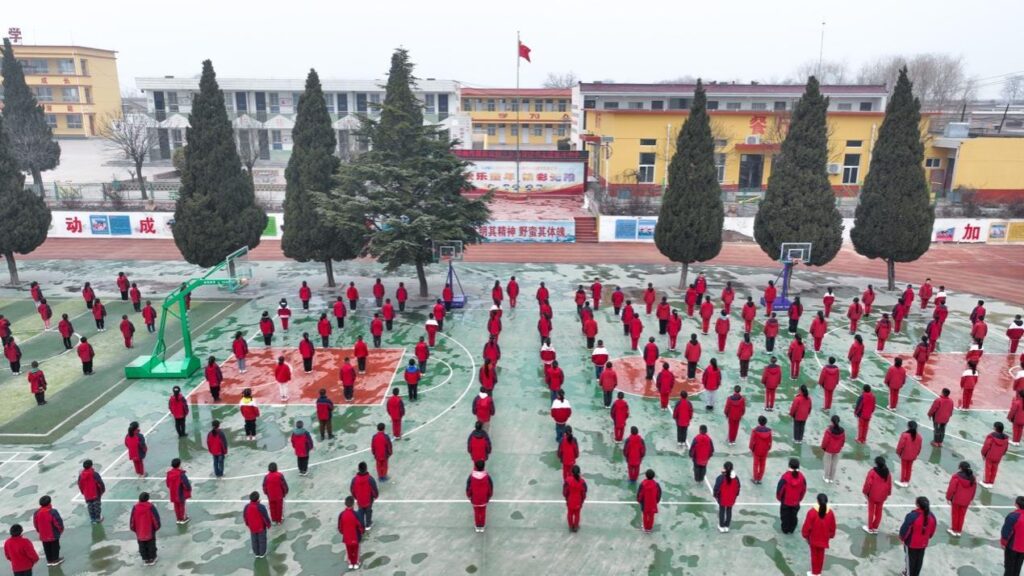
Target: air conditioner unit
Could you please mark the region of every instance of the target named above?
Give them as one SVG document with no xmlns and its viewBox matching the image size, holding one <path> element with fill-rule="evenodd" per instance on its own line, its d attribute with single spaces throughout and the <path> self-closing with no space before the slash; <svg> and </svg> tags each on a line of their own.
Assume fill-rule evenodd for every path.
<svg viewBox="0 0 1024 576">
<path fill-rule="evenodd" d="M 840 174 L 842 169 L 840 164 L 836 163 L 831 163 L 827 165 L 827 170 L 828 174 Z"/>
<path fill-rule="evenodd" d="M 750 135 L 746 137 L 745 142 L 748 145 L 761 145 L 761 135 Z"/>
</svg>

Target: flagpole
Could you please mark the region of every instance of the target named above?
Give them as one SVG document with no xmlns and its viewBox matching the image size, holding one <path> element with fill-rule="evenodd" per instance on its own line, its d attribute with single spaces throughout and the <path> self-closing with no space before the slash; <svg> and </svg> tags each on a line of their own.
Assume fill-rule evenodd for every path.
<svg viewBox="0 0 1024 576">
<path fill-rule="evenodd" d="M 515 132 L 516 142 L 516 153 L 515 157 L 516 177 L 516 183 L 515 192 L 520 193 L 520 149 L 521 133 L 520 114 L 521 100 L 519 96 L 520 84 L 520 62 L 521 58 L 520 53 L 521 40 L 519 31 L 517 29 L 517 36 L 516 59 L 517 63 L 516 70 L 516 88 L 514 97 L 516 117 L 516 128 Z"/>
</svg>

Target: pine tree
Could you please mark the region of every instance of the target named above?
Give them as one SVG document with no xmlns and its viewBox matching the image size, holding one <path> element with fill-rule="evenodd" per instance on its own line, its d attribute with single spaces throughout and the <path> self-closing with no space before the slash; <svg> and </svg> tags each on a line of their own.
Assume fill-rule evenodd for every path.
<svg viewBox="0 0 1024 576">
<path fill-rule="evenodd" d="M 887 264 L 888 287 L 895 290 L 895 262 L 914 262 L 930 248 L 935 212 L 930 200 L 930 189 L 923 169 L 924 149 L 920 131 L 920 102 L 913 94 L 905 66 L 900 72 L 873 150 L 870 168 L 861 191 L 851 238 L 857 253 L 870 258 L 883 258 Z"/>
<path fill-rule="evenodd" d="M 487 222 L 490 215 L 486 197 L 482 199 L 468 199 L 461 194 L 470 187 L 466 179 L 467 164 L 453 154 L 453 141 L 437 127 L 423 125 L 422 103 L 413 94 L 413 66 L 405 49 L 397 49 L 392 57 L 385 98 L 380 108 L 380 120 L 362 116 L 359 137 L 370 143 L 370 150 L 340 168 L 337 186 L 323 206 L 333 225 L 350 230 L 369 228 L 367 250 L 391 271 L 402 265 L 414 265 L 418 277 L 421 297 L 428 294 L 425 266 L 433 260 L 432 241 L 460 241 L 466 244 L 480 242 L 477 228 Z"/>
<path fill-rule="evenodd" d="M 186 168 L 181 175 L 181 185 L 175 211 L 175 222 L 172 230 L 176 244 L 186 261 L 204 267 L 212 266 L 224 260 L 226 256 L 244 245 L 253 248 L 258 245 L 267 221 L 266 213 L 256 204 L 252 181 L 244 171 L 235 144 L 233 129 L 225 108 L 224 97 L 217 83 L 211 61 L 205 60 L 200 81 L 200 90 L 193 100 L 185 152 Z"/>
<path fill-rule="evenodd" d="M 0 250 L 7 262 L 11 283 L 17 285 L 19 281 L 15 253 L 26 254 L 31 252 L 45 241 L 51 221 L 51 214 L 42 197 L 24 187 L 24 175 L 19 169 L 13 153 L 11 142 L 4 130 L 6 122 L 5 118 L 0 117 Z"/>
<path fill-rule="evenodd" d="M 754 221 L 755 239 L 766 254 L 773 259 L 779 258 L 782 242 L 813 242 L 811 259 L 805 264 L 820 266 L 831 261 L 842 247 L 842 218 L 837 208 L 827 173 L 828 149 L 827 113 L 828 99 L 820 93 L 818 80 L 812 76 L 808 81 L 805 92 L 794 108 L 788 132 L 774 161 L 766 192 Z"/>
<path fill-rule="evenodd" d="M 42 172 L 53 169 L 59 164 L 61 151 L 45 118 L 45 112 L 26 83 L 21 64 L 17 61 L 9 39 L 5 37 L 4 41 L 2 67 L 4 98 L 3 114 L 5 118 L 7 133 L 19 170 L 32 174 L 34 186 L 37 192 L 41 194 L 43 190 Z"/>
<path fill-rule="evenodd" d="M 663 196 L 659 217 L 655 230 L 654 240 L 660 252 L 674 262 L 682 263 L 679 288 L 685 288 L 689 263 L 709 260 L 718 255 L 721 249 L 724 211 L 714 158 L 714 143 L 707 111 L 705 91 L 699 78 L 690 112 L 677 138 L 676 149 L 668 169 L 668 186 Z"/>
<path fill-rule="evenodd" d="M 304 92 L 299 99 L 295 125 L 292 131 L 293 148 L 285 173 L 287 185 L 284 206 L 284 225 L 282 247 L 285 255 L 301 262 L 312 261 L 324 262 L 329 286 L 335 286 L 332 260 L 347 260 L 359 256 L 358 239 L 332 226 L 317 210 L 319 196 L 331 190 L 333 178 L 341 162 L 335 154 L 336 140 L 318 76 L 315 70 L 310 70 Z"/>
</svg>

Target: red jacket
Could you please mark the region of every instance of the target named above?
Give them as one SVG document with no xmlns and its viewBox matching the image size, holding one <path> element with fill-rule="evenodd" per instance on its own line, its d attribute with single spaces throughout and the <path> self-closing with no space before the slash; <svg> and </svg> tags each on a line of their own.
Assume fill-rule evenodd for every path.
<svg viewBox="0 0 1024 576">
<path fill-rule="evenodd" d="M 826 335 L 828 327 L 826 323 L 828 322 L 816 317 L 811 322 L 809 332 L 814 339 L 821 339 Z"/>
<path fill-rule="evenodd" d="M 838 433 L 834 432 L 831 426 L 828 426 L 823 434 L 820 447 L 825 453 L 834 454 L 840 453 L 845 444 L 846 438 L 844 429 L 840 428 Z"/>
<path fill-rule="evenodd" d="M 70 321 L 62 319 L 58 323 L 58 330 L 62 338 L 69 338 L 74 334 L 73 326 Z"/>
<path fill-rule="evenodd" d="M 292 372 L 290 366 L 285 363 L 280 363 L 275 366 L 274 371 L 275 379 L 279 384 L 283 384 L 289 382 L 292 376 Z"/>
<path fill-rule="evenodd" d="M 161 526 L 159 514 L 156 507 L 150 502 L 138 502 L 133 506 L 130 517 L 130 527 L 131 531 L 135 532 L 137 541 L 143 542 L 144 541 L 154 540 L 157 532 Z"/>
<path fill-rule="evenodd" d="M 219 366 L 215 364 L 208 364 L 204 370 L 204 375 L 205 379 L 210 386 L 211 387 L 219 387 L 223 381 L 223 375 Z"/>
<path fill-rule="evenodd" d="M 142 316 L 146 325 L 155 323 L 156 315 L 156 311 L 151 305 L 147 304 L 142 310 Z"/>
<path fill-rule="evenodd" d="M 696 304 L 698 298 L 698 294 L 695 288 L 691 287 L 686 290 L 684 297 L 685 302 L 688 306 L 692 306 Z"/>
<path fill-rule="evenodd" d="M 677 401 L 673 411 L 673 417 L 677 425 L 683 427 L 688 427 L 692 419 L 694 411 L 693 406 L 690 400 L 681 398 Z"/>
<path fill-rule="evenodd" d="M 669 369 L 663 369 L 658 374 L 656 380 L 656 388 L 660 394 L 666 396 L 670 395 L 675 383 L 675 376 Z"/>
<path fill-rule="evenodd" d="M 581 288 L 575 292 L 574 296 L 574 300 L 577 306 L 581 306 L 585 303 L 586 299 L 586 292 Z"/>
<path fill-rule="evenodd" d="M 666 328 L 668 335 L 674 338 L 678 335 L 681 330 L 682 326 L 682 317 L 677 314 L 669 315 L 668 322 Z"/>
<path fill-rule="evenodd" d="M 616 388 L 618 381 L 617 374 L 613 368 L 605 368 L 602 372 L 598 382 L 603 391 L 610 392 Z"/>
<path fill-rule="evenodd" d="M 19 361 L 22 356 L 21 348 L 11 339 L 4 347 L 4 354 L 8 361 L 13 362 Z"/>
<path fill-rule="evenodd" d="M 627 325 L 631 322 L 633 318 L 635 313 L 631 304 L 626 304 L 622 309 L 621 319 L 623 323 Z"/>
<path fill-rule="evenodd" d="M 36 510 L 33 516 L 33 524 L 41 542 L 53 542 L 59 539 L 64 530 L 63 520 L 57 511 L 50 505 L 45 505 Z"/>
<path fill-rule="evenodd" d="M 137 432 L 133 435 L 125 435 L 124 444 L 127 450 L 129 460 L 141 460 L 145 458 L 147 452 L 147 448 L 144 436 L 141 432 Z"/>
<path fill-rule="evenodd" d="M 787 355 L 791 363 L 797 363 L 801 362 L 805 354 L 805 346 L 795 340 L 790 343 Z"/>
<path fill-rule="evenodd" d="M 891 321 L 886 318 L 881 318 L 876 324 L 875 333 L 877 338 L 881 340 L 885 340 L 889 337 L 892 328 Z"/>
<path fill-rule="evenodd" d="M 728 335 L 730 328 L 730 322 L 728 318 L 719 317 L 715 324 L 715 333 L 719 335 Z"/>
<path fill-rule="evenodd" d="M 119 275 L 116 279 L 116 284 L 120 292 L 128 292 L 130 284 L 129 280 L 127 276 Z"/>
<path fill-rule="evenodd" d="M 664 302 L 658 304 L 656 311 L 656 317 L 660 320 L 668 320 L 671 315 L 671 308 L 669 304 Z"/>
<path fill-rule="evenodd" d="M 719 475 L 715 482 L 713 490 L 713 495 L 721 507 L 734 507 L 740 491 L 740 480 L 735 476 L 735 472 L 731 472 L 728 478 L 723 474 Z"/>
<path fill-rule="evenodd" d="M 46 390 L 47 386 L 45 375 L 42 370 L 33 370 L 28 373 L 27 378 L 30 385 L 30 390 L 32 394 L 37 394 Z"/>
<path fill-rule="evenodd" d="M 350 484 L 350 491 L 360 508 L 370 507 L 379 495 L 377 483 L 367 471 L 366 473 L 357 473 L 353 478 Z"/>
<path fill-rule="evenodd" d="M 751 303 L 748 303 L 743 306 L 741 310 L 741 316 L 743 320 L 747 322 L 751 321 L 755 319 L 757 314 L 757 306 Z"/>
<path fill-rule="evenodd" d="M 616 426 L 624 427 L 629 415 L 629 406 L 625 399 L 616 399 L 612 404 L 610 411 L 610 415 L 613 421 Z"/>
<path fill-rule="evenodd" d="M 912 461 L 916 459 L 920 453 L 922 446 L 922 435 L 918 432 L 915 438 L 911 438 L 910 432 L 905 431 L 900 435 L 896 450 L 897 455 L 904 461 Z"/>
<path fill-rule="evenodd" d="M 656 291 L 652 288 L 648 288 L 644 290 L 643 299 L 646 304 L 653 304 L 656 299 Z"/>
<path fill-rule="evenodd" d="M 749 440 L 748 447 L 754 456 L 763 457 L 767 456 L 771 449 L 773 441 L 773 434 L 771 429 L 766 426 L 758 426 L 752 430 Z"/>
<path fill-rule="evenodd" d="M 977 483 L 976 478 L 969 479 L 961 472 L 956 472 L 951 478 L 946 493 L 946 500 L 955 505 L 962 506 L 969 506 L 974 499 L 977 489 Z"/>
<path fill-rule="evenodd" d="M 294 452 L 297 457 L 308 457 L 314 448 L 311 434 L 305 429 L 300 430 L 296 429 L 291 433 L 290 441 Z"/>
<path fill-rule="evenodd" d="M 621 308 L 624 301 L 625 297 L 624 293 L 620 290 L 616 290 L 612 292 L 611 300 L 614 308 Z"/>
<path fill-rule="evenodd" d="M 865 391 L 857 400 L 855 407 L 855 415 L 862 420 L 870 420 L 872 417 L 876 407 L 876 398 L 872 391 Z"/>
<path fill-rule="evenodd" d="M 76 352 L 81 361 L 84 362 L 92 361 L 94 358 L 94 351 L 91 345 L 87 342 L 82 342 L 77 347 Z"/>
<path fill-rule="evenodd" d="M 563 495 L 566 501 L 567 507 L 572 510 L 577 510 L 581 508 L 586 498 L 588 489 L 585 479 L 581 476 L 578 481 L 574 476 L 569 475 L 563 482 Z"/>
<path fill-rule="evenodd" d="M 336 300 L 333 305 L 333 315 L 337 318 L 344 318 L 347 314 L 347 309 L 343 300 Z"/>
<path fill-rule="evenodd" d="M 787 315 L 789 319 L 794 320 L 799 320 L 803 312 L 803 307 L 794 302 L 790 304 L 790 305 L 787 311 Z"/>
<path fill-rule="evenodd" d="M 1000 462 L 1006 453 L 1008 448 L 1009 438 L 1005 433 L 1000 433 L 992 432 L 986 438 L 980 453 L 986 461 L 996 463 Z"/>
<path fill-rule="evenodd" d="M 38 562 L 39 557 L 32 542 L 23 536 L 10 536 L 4 543 L 4 549 L 5 557 L 10 561 L 12 572 L 26 572 L 31 571 L 33 566 Z"/>
<path fill-rule="evenodd" d="M 260 416 L 260 412 L 259 407 L 252 403 L 246 404 L 240 404 L 240 412 L 242 417 L 244 421 L 254 421 Z"/>
<path fill-rule="evenodd" d="M 684 356 L 687 362 L 699 362 L 701 354 L 701 346 L 699 342 L 688 341 L 684 351 Z"/>
<path fill-rule="evenodd" d="M 77 484 L 83 498 L 86 502 L 98 499 L 105 493 L 105 485 L 100 475 L 96 470 L 90 468 L 88 469 L 83 469 L 78 478 Z"/>
<path fill-rule="evenodd" d="M 658 505 L 662 496 L 662 491 L 660 486 L 655 479 L 644 479 L 639 486 L 637 494 L 637 501 L 641 506 L 644 513 L 657 513 L 658 509 Z"/>
<path fill-rule="evenodd" d="M 482 387 L 492 391 L 496 382 L 496 374 L 493 368 L 487 368 L 486 365 L 480 367 L 479 374 L 480 383 Z M 545 370 L 545 376 L 547 376 L 547 370 Z"/>
<path fill-rule="evenodd" d="M 1012 401 L 1010 409 L 1007 415 L 1007 419 L 1013 426 L 1024 426 L 1024 405 L 1019 396 Z"/>
<path fill-rule="evenodd" d="M 493 495 L 493 482 L 487 471 L 478 471 L 474 470 L 467 479 L 466 486 L 466 493 L 467 497 L 473 506 L 485 506 L 490 500 Z"/>
<path fill-rule="evenodd" d="M 375 298 L 383 298 L 385 294 L 385 289 L 384 285 L 380 282 L 375 282 L 372 288 L 372 292 Z"/>
<path fill-rule="evenodd" d="M 166 473 L 165 483 L 168 489 L 169 500 L 180 503 L 191 497 L 191 493 L 192 487 L 185 471 L 179 468 L 172 468 Z"/>
<path fill-rule="evenodd" d="M 863 306 L 859 303 L 854 303 L 850 305 L 847 313 L 847 317 L 852 320 L 859 320 L 863 315 Z"/>
<path fill-rule="evenodd" d="M 775 300 L 777 295 L 777 289 L 773 286 L 769 286 L 771 285 L 765 287 L 763 295 L 765 302 L 771 302 Z"/>
<path fill-rule="evenodd" d="M 467 437 L 467 451 L 473 461 L 487 460 L 492 449 L 492 445 L 489 436 L 482 430 L 477 431 L 475 430 Z"/>
<path fill-rule="evenodd" d="M 362 523 L 354 509 L 350 508 L 346 508 L 339 514 L 338 521 L 338 532 L 342 535 L 343 543 L 347 545 L 354 545 L 359 543 L 365 530 Z"/>
<path fill-rule="evenodd" d="M 300 355 L 303 359 L 310 359 L 314 357 L 315 351 L 315 347 L 311 341 L 305 338 L 299 341 L 298 348 Z"/>
<path fill-rule="evenodd" d="M 129 290 L 129 297 L 132 302 L 137 303 L 141 301 L 141 291 L 136 287 L 131 287 Z"/>
<path fill-rule="evenodd" d="M 590 318 L 583 323 L 583 331 L 584 335 L 588 338 L 594 338 L 598 333 L 599 329 L 597 321 L 592 318 Z"/>
<path fill-rule="evenodd" d="M 226 455 L 228 452 L 228 445 L 226 437 L 221 429 L 211 430 L 207 435 L 207 447 L 210 454 L 215 456 L 220 455 Z"/>
<path fill-rule="evenodd" d="M 357 376 L 357 372 L 355 367 L 348 363 L 343 363 L 339 370 L 339 378 L 344 388 L 345 387 L 350 387 L 354 386 Z"/>
<path fill-rule="evenodd" d="M 906 382 L 906 369 L 901 366 L 898 367 L 893 364 L 887 371 L 884 382 L 891 391 L 898 392 Z"/>
<path fill-rule="evenodd" d="M 798 506 L 806 494 L 807 488 L 806 480 L 804 476 L 801 472 L 797 471 L 795 478 L 791 471 L 786 471 L 781 477 L 777 485 L 776 492 L 776 497 L 779 502 L 787 506 Z"/>
<path fill-rule="evenodd" d="M 639 338 L 642 334 L 643 330 L 643 326 L 642 322 L 638 317 L 634 317 L 629 324 L 630 336 L 634 338 Z"/>
<path fill-rule="evenodd" d="M 818 507 L 814 506 L 809 510 L 804 522 L 801 533 L 808 542 L 811 547 L 818 548 L 828 548 L 830 540 L 835 537 L 836 531 L 836 522 L 834 514 L 831 509 L 827 509 L 824 518 L 819 516 Z"/>
<path fill-rule="evenodd" d="M 135 332 L 135 327 L 129 320 L 125 319 L 119 323 L 119 329 L 122 334 L 124 338 L 130 338 Z"/>
<path fill-rule="evenodd" d="M 938 424 L 948 423 L 953 413 L 954 407 L 954 403 L 952 399 L 948 397 L 939 397 L 934 400 L 928 412 L 928 417 Z"/>
<path fill-rule="evenodd" d="M 874 468 L 871 468 L 867 474 L 862 488 L 862 492 L 866 497 L 869 502 L 884 503 L 891 494 L 893 481 L 891 472 L 883 479 Z"/>
<path fill-rule="evenodd" d="M 712 303 L 707 300 L 700 305 L 699 312 L 700 317 L 704 320 L 710 320 L 714 313 L 714 307 Z"/>
<path fill-rule="evenodd" d="M 244 359 L 247 357 L 249 350 L 247 343 L 243 338 L 239 338 L 232 341 L 232 348 L 234 356 L 238 359 Z"/>
<path fill-rule="evenodd" d="M 440 303 L 434 304 L 433 311 L 434 317 L 438 322 L 442 322 L 446 315 L 446 311 L 444 305 Z"/>
<path fill-rule="evenodd" d="M 380 336 L 383 334 L 384 326 L 383 320 L 380 318 L 373 318 L 370 323 L 370 329 L 371 335 L 376 336 Z"/>
<path fill-rule="evenodd" d="M 321 421 L 330 420 L 334 409 L 334 402 L 325 396 L 321 397 L 318 397 L 315 404 L 317 419 Z"/>
<path fill-rule="evenodd" d="M 299 293 L 299 299 L 303 301 L 307 301 L 311 299 L 311 290 L 308 285 L 300 286 Z"/>
<path fill-rule="evenodd" d="M 646 454 L 646 447 L 643 438 L 638 434 L 630 434 L 626 439 L 623 446 L 623 453 L 628 465 L 633 466 L 639 466 Z"/>
<path fill-rule="evenodd" d="M 550 390 L 556 392 L 562 388 L 564 381 L 564 371 L 559 367 L 549 367 L 551 366 L 545 368 L 547 384 Z"/>
<path fill-rule="evenodd" d="M 555 400 L 552 405 L 551 412 L 551 416 L 556 424 L 565 424 L 571 416 L 572 412 L 570 404 L 566 401 Z"/>
<path fill-rule="evenodd" d="M 739 421 L 745 413 L 746 404 L 745 399 L 741 394 L 733 394 L 726 399 L 724 409 L 724 413 L 728 421 Z"/>
<path fill-rule="evenodd" d="M 752 342 L 741 341 L 738 346 L 737 352 L 737 356 L 739 360 L 749 360 L 752 358 L 754 349 Z"/>
<path fill-rule="evenodd" d="M 546 338 L 550 336 L 552 328 L 552 323 L 546 316 L 542 316 L 538 321 L 537 325 L 537 329 L 540 335 L 541 336 Z"/>
<path fill-rule="evenodd" d="M 927 547 L 931 538 L 935 534 L 937 526 L 937 521 L 934 515 L 929 512 L 926 516 L 920 509 L 917 509 L 907 514 L 899 532 L 900 538 L 908 548 L 915 549 L 922 549 Z"/>
<path fill-rule="evenodd" d="M 689 449 L 689 455 L 696 465 L 702 466 L 706 466 L 711 457 L 713 456 L 715 451 L 713 442 L 709 435 L 705 434 L 697 434 L 691 441 Z"/>
<path fill-rule="evenodd" d="M 715 368 L 709 364 L 703 371 L 701 379 L 703 387 L 707 390 L 714 391 L 720 387 L 721 381 L 721 373 L 720 369 Z"/>
<path fill-rule="evenodd" d="M 271 521 L 266 508 L 261 502 L 250 502 L 243 508 L 243 521 L 251 533 L 255 534 L 262 533 L 271 527 Z"/>
<path fill-rule="evenodd" d="M 835 390 L 839 383 L 840 377 L 840 371 L 837 365 L 826 365 L 822 370 L 819 376 L 818 383 L 824 390 Z"/>
<path fill-rule="evenodd" d="M 376 461 L 387 461 L 393 453 L 393 445 L 389 436 L 384 431 L 379 431 L 371 438 L 371 451 Z"/>
<path fill-rule="evenodd" d="M 259 322 L 259 327 L 261 332 L 264 336 L 274 334 L 274 324 L 272 320 L 268 317 L 263 317 Z"/>
<path fill-rule="evenodd" d="M 332 327 L 330 322 L 327 318 L 323 318 L 318 321 L 317 325 L 317 329 L 318 333 L 321 337 L 327 337 L 331 335 L 332 331 Z"/>
<path fill-rule="evenodd" d="M 559 445 L 557 452 L 558 457 L 563 466 L 570 467 L 575 464 L 579 456 L 580 452 L 578 443 L 575 438 L 571 438 L 566 434 Z"/>
<path fill-rule="evenodd" d="M 489 396 L 478 395 L 473 401 L 471 411 L 476 417 L 478 421 L 485 423 L 489 422 L 491 418 L 495 413 L 495 407 L 493 399 Z"/>
<path fill-rule="evenodd" d="M 442 290 L 442 301 L 447 302 L 451 302 L 454 298 L 454 294 L 453 290 L 450 286 L 446 285 Z"/>
<path fill-rule="evenodd" d="M 659 350 L 657 344 L 650 342 L 644 346 L 643 353 L 643 359 L 646 365 L 652 366 L 656 363 L 659 356 Z"/>
<path fill-rule="evenodd" d="M 806 397 L 798 393 L 793 399 L 789 413 L 789 415 L 798 421 L 805 421 L 807 420 L 812 408 L 812 401 L 809 396 Z"/>
<path fill-rule="evenodd" d="M 761 382 L 766 390 L 773 390 L 777 389 L 781 382 L 782 376 L 782 371 L 780 366 L 776 364 L 777 365 L 770 365 L 766 366 L 762 374 Z"/>
<path fill-rule="evenodd" d="M 777 319 L 773 318 L 769 318 L 764 322 L 763 332 L 766 337 L 777 337 L 779 330 L 779 323 Z"/>
</svg>

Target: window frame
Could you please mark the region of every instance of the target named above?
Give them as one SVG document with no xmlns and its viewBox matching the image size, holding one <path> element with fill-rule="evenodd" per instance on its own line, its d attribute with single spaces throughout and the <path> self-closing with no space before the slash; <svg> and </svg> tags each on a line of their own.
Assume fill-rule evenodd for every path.
<svg viewBox="0 0 1024 576">
<path fill-rule="evenodd" d="M 844 156 L 842 168 L 842 177 L 841 182 L 845 185 L 855 185 L 859 183 L 859 173 L 862 154 L 858 153 L 846 153 Z M 856 164 L 850 164 L 850 158 L 856 156 Z"/>
<path fill-rule="evenodd" d="M 650 184 L 655 183 L 657 154 L 654 152 L 640 152 L 638 158 L 637 183 L 646 184 Z M 650 162 L 644 162 L 644 160 L 650 160 Z"/>
</svg>

